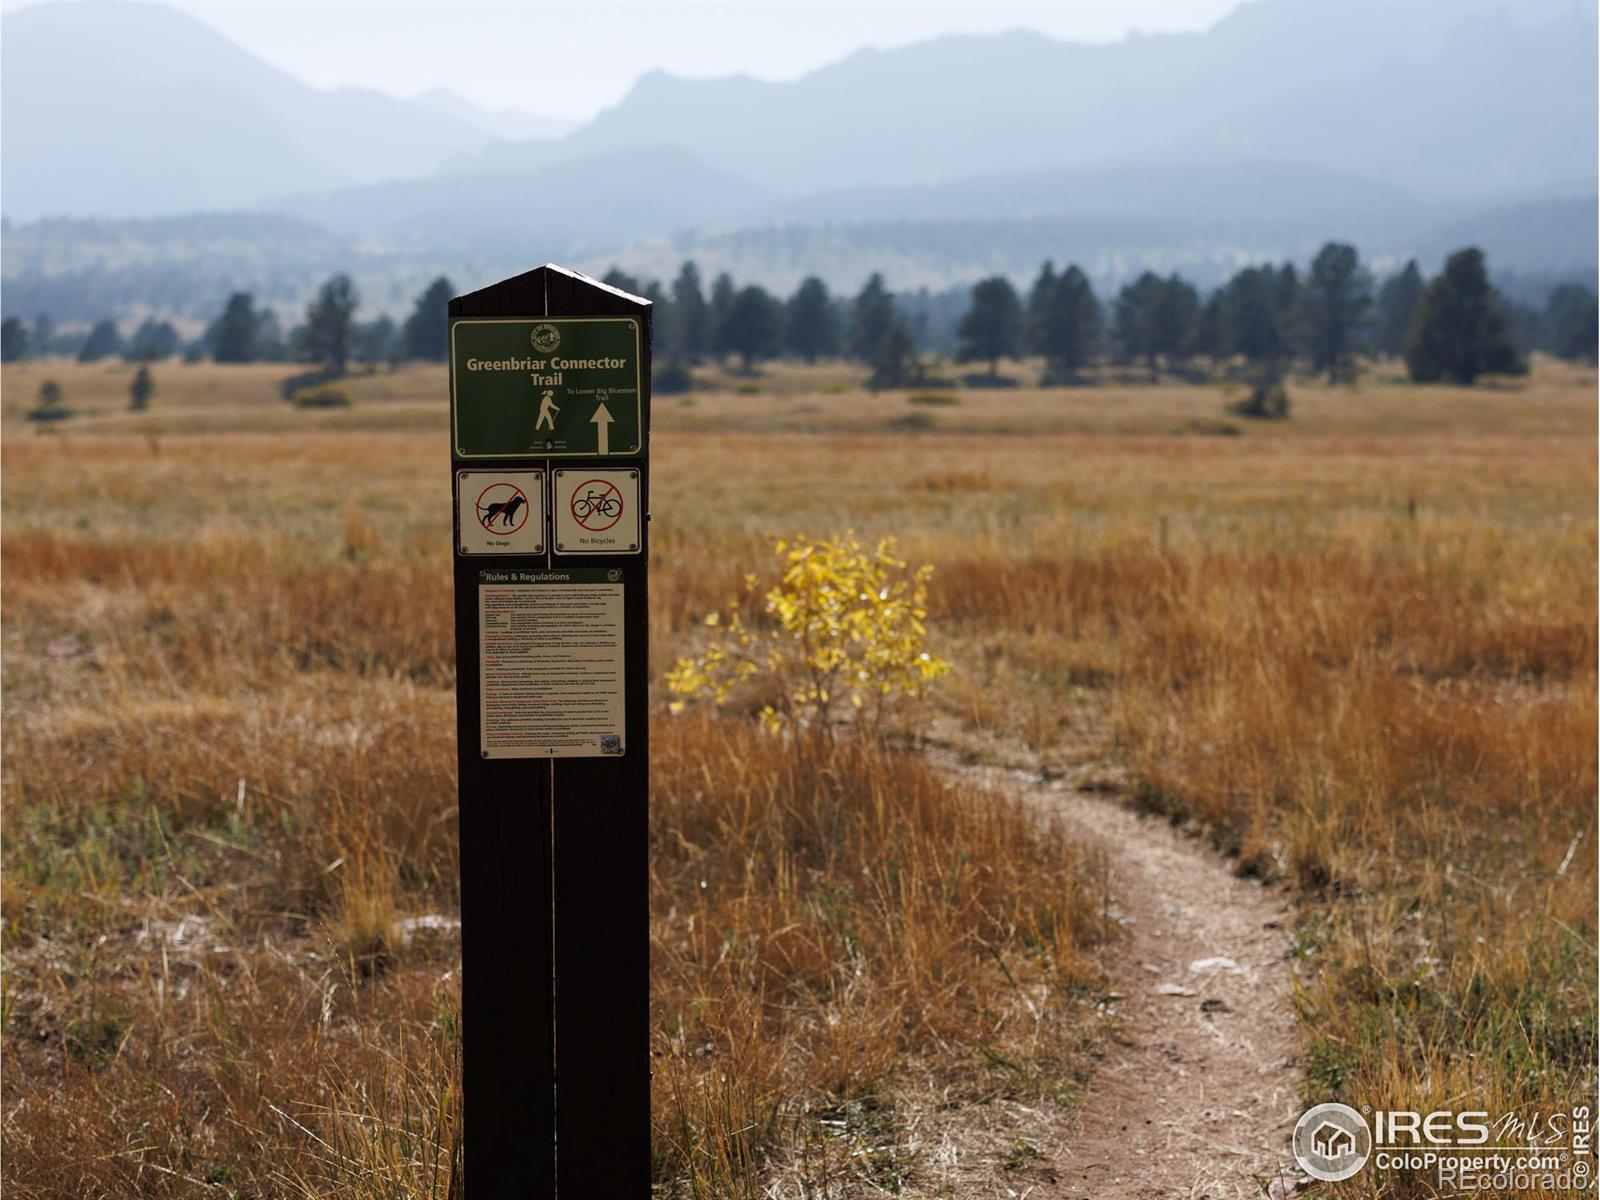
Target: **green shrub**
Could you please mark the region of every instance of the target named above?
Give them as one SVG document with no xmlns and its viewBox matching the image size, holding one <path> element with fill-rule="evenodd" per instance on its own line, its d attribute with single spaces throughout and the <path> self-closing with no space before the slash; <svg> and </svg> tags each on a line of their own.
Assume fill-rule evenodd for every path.
<svg viewBox="0 0 1600 1200">
<path fill-rule="evenodd" d="M 694 387 L 694 380 L 691 372 L 687 365 L 680 361 L 674 361 L 654 370 L 652 385 L 654 393 L 662 395 L 687 393 Z"/>
<path fill-rule="evenodd" d="M 1006 376 L 992 375 L 986 372 L 973 372 L 962 375 L 960 383 L 965 387 L 972 389 L 1005 389 L 1014 388 L 1018 386 L 1017 380 Z"/>
<path fill-rule="evenodd" d="M 1230 437 L 1241 436 L 1243 431 L 1236 425 L 1227 421 L 1204 418 L 1192 418 L 1184 425 L 1184 431 L 1195 435 Z"/>
<path fill-rule="evenodd" d="M 961 401 L 959 394 L 951 392 L 944 393 L 923 391 L 910 394 L 907 398 L 909 404 L 933 407 L 951 407 L 959 405 Z"/>
<path fill-rule="evenodd" d="M 39 389 L 37 406 L 26 414 L 30 420 L 44 422 L 66 419 L 71 414 L 64 404 L 64 394 L 59 384 L 53 380 L 46 380 Z"/>
<path fill-rule="evenodd" d="M 348 391 L 342 387 L 330 383 L 301 389 L 292 394 L 291 401 L 298 408 L 328 408 L 349 407 L 352 401 Z"/>
<path fill-rule="evenodd" d="M 1280 383 L 1258 384 L 1246 398 L 1228 405 L 1226 410 L 1237 416 L 1260 419 L 1285 419 L 1289 416 L 1290 404 L 1285 388 Z"/>
<path fill-rule="evenodd" d="M 340 378 L 340 374 L 321 367 L 312 370 L 298 372 L 283 379 L 280 384 L 281 394 L 287 401 L 294 402 L 296 395 L 303 391 L 331 383 Z"/>
</svg>

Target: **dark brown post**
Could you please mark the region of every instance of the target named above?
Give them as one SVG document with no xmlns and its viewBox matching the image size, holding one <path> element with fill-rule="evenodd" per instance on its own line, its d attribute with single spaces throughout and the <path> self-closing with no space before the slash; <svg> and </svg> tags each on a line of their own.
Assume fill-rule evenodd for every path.
<svg viewBox="0 0 1600 1200">
<path fill-rule="evenodd" d="M 550 265 L 451 300 L 452 489 L 456 506 L 454 561 L 463 958 L 464 1160 L 469 1200 L 559 1196 L 561 1200 L 649 1196 L 649 1120 L 647 819 L 648 799 L 648 452 L 651 309 L 649 302 Z M 583 650 L 563 659 L 555 631 L 589 619 Z M 559 590 L 580 600 L 542 607 L 536 598 Z M 586 668 L 594 671 L 593 696 L 581 684 Z"/>
</svg>

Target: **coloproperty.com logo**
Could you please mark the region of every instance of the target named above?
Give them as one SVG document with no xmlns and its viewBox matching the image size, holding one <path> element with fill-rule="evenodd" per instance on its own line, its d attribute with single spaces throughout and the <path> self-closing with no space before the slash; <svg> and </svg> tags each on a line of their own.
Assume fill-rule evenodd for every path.
<svg viewBox="0 0 1600 1200">
<path fill-rule="evenodd" d="M 1586 1104 L 1551 1113 L 1523 1112 L 1495 1115 L 1483 1110 L 1374 1110 L 1364 1104 L 1360 1110 L 1339 1102 L 1314 1105 L 1301 1116 L 1293 1132 L 1293 1150 L 1299 1167 L 1313 1179 L 1330 1182 L 1350 1179 L 1370 1164 L 1379 1172 L 1407 1170 L 1431 1179 L 1439 1189 L 1458 1192 L 1535 1190 L 1581 1191 L 1595 1188 L 1593 1114 Z"/>
<path fill-rule="evenodd" d="M 1308 1109 L 1297 1122 L 1293 1135 L 1293 1147 L 1296 1161 L 1307 1174 L 1318 1181 L 1335 1182 L 1350 1178 L 1365 1166 L 1372 1153 L 1372 1136 L 1362 1114 L 1342 1103 L 1323 1103 Z"/>
</svg>

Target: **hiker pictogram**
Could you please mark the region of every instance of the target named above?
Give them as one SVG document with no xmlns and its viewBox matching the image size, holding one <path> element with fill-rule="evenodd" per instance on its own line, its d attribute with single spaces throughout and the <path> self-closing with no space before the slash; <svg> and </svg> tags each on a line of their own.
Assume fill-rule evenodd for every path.
<svg viewBox="0 0 1600 1200">
<path fill-rule="evenodd" d="M 527 521 L 529 505 L 526 495 L 515 485 L 504 482 L 497 482 L 484 489 L 476 503 L 478 520 L 486 531 L 497 534 L 515 533 Z"/>
<path fill-rule="evenodd" d="M 611 528 L 620 520 L 624 507 L 623 495 L 613 483 L 602 479 L 591 479 L 579 485 L 572 495 L 570 506 L 572 514 L 582 528 L 591 532 L 602 532 Z"/>
<path fill-rule="evenodd" d="M 554 389 L 545 389 L 541 394 L 535 430 L 548 428 L 554 433 L 556 427 L 555 418 L 561 411 L 560 406 L 554 402 Z"/>
</svg>

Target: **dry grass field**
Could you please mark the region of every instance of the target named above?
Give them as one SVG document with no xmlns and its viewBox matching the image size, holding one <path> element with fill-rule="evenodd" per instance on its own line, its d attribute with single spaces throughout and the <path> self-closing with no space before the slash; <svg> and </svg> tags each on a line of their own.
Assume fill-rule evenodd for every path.
<svg viewBox="0 0 1600 1200">
<path fill-rule="evenodd" d="M 1544 1108 L 1593 1096 L 1596 1043 L 1596 417 L 1593 373 L 1542 363 L 1529 379 L 1475 389 L 1415 388 L 1379 372 L 1355 389 L 1293 384 L 1294 419 L 1269 425 L 1226 418 L 1221 388 L 1137 383 L 1088 388 L 866 394 L 852 368 L 781 366 L 655 405 L 652 654 L 657 679 L 789 534 L 895 535 L 906 558 L 932 564 L 930 637 L 954 668 L 904 738 L 803 750 L 761 733 L 743 714 L 657 716 L 651 825 L 656 1174 L 665 1195 L 1000 1195 L 1026 1192 L 1036 1150 L 1007 1132 L 1006 1105 L 1069 1105 L 1092 1093 L 1098 997 L 1119 965 L 1101 864 L 1008 797 L 951 781 L 919 752 L 930 739 L 977 758 L 1003 747 L 1041 772 L 1097 771 L 1132 804 L 1198 825 L 1246 872 L 1293 890 L 1307 1098 L 1386 1107 Z M 459 1026 L 448 472 L 443 371 L 422 368 L 355 378 L 350 409 L 300 412 L 277 397 L 283 368 L 158 367 L 151 411 L 127 413 L 127 366 L 7 365 L 0 386 L 4 575 L 4 1183 L 8 1196 L 446 1195 L 459 1150 Z M 24 419 L 43 378 L 58 379 L 74 417 L 45 428 Z M 946 1145 L 928 1132 L 949 1112 L 976 1114 Z M 1393 1178 L 1389 1195 L 1430 1195 L 1422 1182 Z"/>
</svg>

